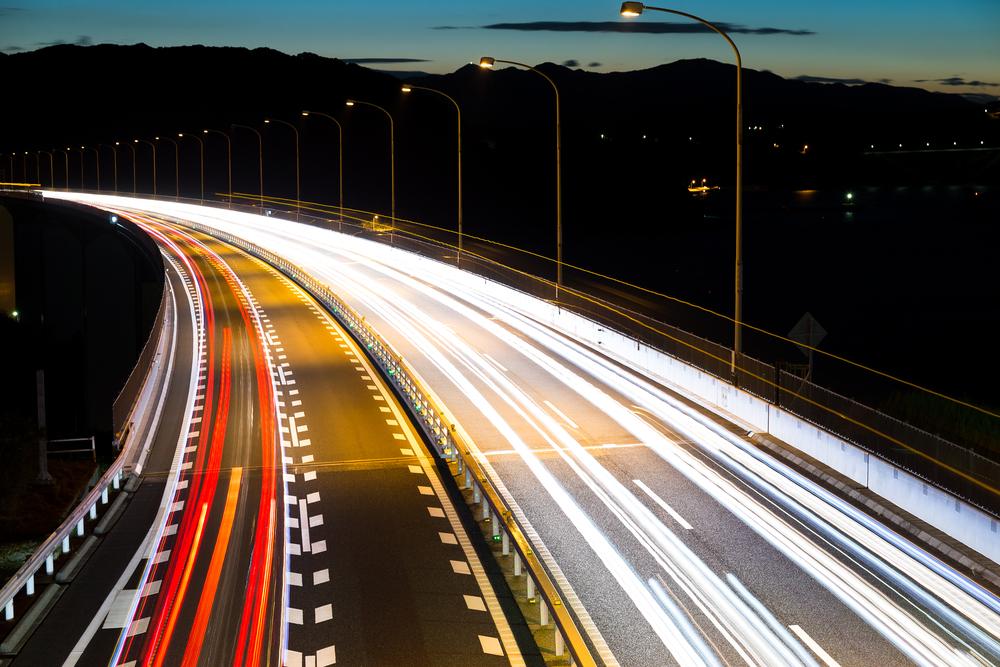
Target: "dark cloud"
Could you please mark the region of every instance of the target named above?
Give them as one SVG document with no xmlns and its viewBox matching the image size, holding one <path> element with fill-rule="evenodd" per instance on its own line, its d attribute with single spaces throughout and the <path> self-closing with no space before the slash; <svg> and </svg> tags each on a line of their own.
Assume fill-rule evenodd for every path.
<svg viewBox="0 0 1000 667">
<path fill-rule="evenodd" d="M 384 64 L 407 63 L 429 62 L 425 59 L 397 57 L 369 57 L 367 58 L 342 58 L 344 62 L 359 64 Z"/>
<path fill-rule="evenodd" d="M 943 85 L 952 86 L 990 87 L 1000 87 L 1000 82 L 989 82 L 978 80 L 968 80 L 955 74 L 954 76 L 936 79 L 927 79 L 913 80 L 918 83 L 938 83 Z"/>
<path fill-rule="evenodd" d="M 650 21 L 622 22 L 610 21 L 597 22 L 588 21 L 540 21 L 536 22 L 498 23 L 482 26 L 482 28 L 492 30 L 542 31 L 575 32 L 608 32 L 660 34 L 669 33 L 692 34 L 712 32 L 709 28 L 697 23 L 662 22 Z M 752 27 L 721 22 L 717 26 L 729 33 L 768 35 L 777 34 L 800 35 L 814 35 L 815 31 L 766 27 Z M 434 29 L 458 29 L 458 26 L 439 26 Z"/>
<path fill-rule="evenodd" d="M 12 46 L 8 46 L 3 48 L 2 51 L 7 52 L 12 52 L 25 51 L 24 47 L 14 45 Z"/>
<path fill-rule="evenodd" d="M 848 85 L 857 85 L 869 83 L 867 80 L 856 78 L 841 78 L 821 76 L 805 75 L 801 75 L 794 77 L 794 80 L 806 82 L 819 83 L 838 83 Z"/>
<path fill-rule="evenodd" d="M 575 59 L 569 59 L 562 62 L 563 67 L 574 68 L 579 67 L 579 61 Z"/>
<path fill-rule="evenodd" d="M 601 67 L 603 63 L 595 61 L 593 61 L 588 63 L 588 67 Z"/>
<path fill-rule="evenodd" d="M 79 36 L 71 43 L 78 46 L 88 46 L 92 44 L 92 37 L 85 35 Z M 55 41 L 43 42 L 38 42 L 34 43 L 34 46 L 41 48 L 52 46 L 63 45 L 69 43 L 65 40 L 53 40 Z"/>
</svg>

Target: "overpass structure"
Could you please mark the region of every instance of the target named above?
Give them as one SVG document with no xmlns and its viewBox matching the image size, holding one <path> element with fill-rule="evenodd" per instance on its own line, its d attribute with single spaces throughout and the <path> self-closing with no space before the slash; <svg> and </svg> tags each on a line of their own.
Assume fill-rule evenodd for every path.
<svg viewBox="0 0 1000 667">
<path fill-rule="evenodd" d="M 239 661 L 294 664 L 473 664 L 572 661 L 607 665 L 992 664 L 1000 662 L 1000 600 L 981 572 L 970 573 L 850 500 L 859 487 L 873 490 L 932 524 L 994 561 L 1000 559 L 995 518 L 799 419 L 578 314 L 445 263 L 332 229 L 214 207 L 111 196 L 51 193 L 126 216 L 145 226 L 172 259 L 174 294 L 190 298 L 191 357 L 177 362 L 188 371 L 170 390 L 195 393 L 163 403 L 181 426 L 173 447 L 153 448 L 144 476 L 163 479 L 147 501 L 128 504 L 136 518 L 115 531 L 148 529 L 101 606 L 86 622 L 67 659 L 126 664 Z M 48 641 L 80 615 L 79 608 L 56 604 L 17 659 L 58 663 L 66 642 Z M 801 468 L 818 464 L 841 491 L 820 483 Z M 497 543 L 476 549 L 477 531 Z"/>
</svg>

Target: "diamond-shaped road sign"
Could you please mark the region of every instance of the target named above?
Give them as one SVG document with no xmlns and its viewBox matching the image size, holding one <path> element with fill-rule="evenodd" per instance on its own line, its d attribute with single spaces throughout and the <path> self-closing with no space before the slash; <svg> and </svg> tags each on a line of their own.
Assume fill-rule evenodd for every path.
<svg viewBox="0 0 1000 667">
<path fill-rule="evenodd" d="M 808 311 L 789 332 L 788 337 L 793 340 L 798 342 L 815 348 L 826 337 L 827 332 Z M 801 346 L 797 346 L 800 351 L 806 356 L 810 357 L 810 350 Z"/>
</svg>

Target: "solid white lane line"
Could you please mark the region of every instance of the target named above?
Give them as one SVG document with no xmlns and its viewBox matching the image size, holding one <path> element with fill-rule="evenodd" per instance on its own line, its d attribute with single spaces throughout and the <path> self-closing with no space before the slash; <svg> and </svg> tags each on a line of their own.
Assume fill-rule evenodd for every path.
<svg viewBox="0 0 1000 667">
<path fill-rule="evenodd" d="M 302 548 L 303 552 L 309 552 L 311 549 L 309 518 L 307 508 L 307 504 L 305 500 L 299 500 L 299 526 L 301 534 Z"/>
<path fill-rule="evenodd" d="M 799 626 L 794 624 L 787 627 L 805 644 L 829 667 L 840 667 L 839 663 L 835 660 L 803 629 Z"/>
<path fill-rule="evenodd" d="M 642 490 L 660 507 L 665 511 L 678 523 L 684 528 L 690 530 L 694 528 L 678 513 L 668 504 L 640 480 L 634 478 L 633 482 Z"/>
<path fill-rule="evenodd" d="M 548 400 L 543 400 L 544 403 L 566 423 L 572 428 L 579 429 L 579 426 L 564 413 L 560 410 L 552 403 Z"/>
</svg>

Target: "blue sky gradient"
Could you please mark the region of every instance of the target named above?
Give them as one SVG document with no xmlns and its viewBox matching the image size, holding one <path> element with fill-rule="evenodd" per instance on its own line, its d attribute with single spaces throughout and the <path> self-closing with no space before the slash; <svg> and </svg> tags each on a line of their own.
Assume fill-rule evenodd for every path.
<svg viewBox="0 0 1000 667">
<path fill-rule="evenodd" d="M 544 21 L 618 21 L 615 0 L 541 3 L 520 0 L 495 4 L 388 0 L 377 3 L 298 0 L 267 2 L 259 0 L 175 0 L 171 2 L 108 0 L 6 0 L 11 4 L 0 7 L 0 48 L 8 53 L 34 49 L 50 43 L 146 43 L 153 46 L 198 45 L 269 47 L 289 53 L 309 52 L 339 58 L 412 58 L 427 62 L 371 65 L 378 68 L 448 72 L 485 54 L 533 63 L 575 61 L 595 71 L 627 70 L 648 67 L 682 58 L 705 57 L 728 61 L 732 55 L 719 37 L 709 34 L 625 34 L 601 32 L 549 32 L 485 29 L 488 24 Z M 952 92 L 1000 93 L 1000 3 L 996 0 L 952 0 L 946 3 L 923 0 L 843 0 L 825 3 L 797 0 L 766 0 L 758 3 L 695 0 L 672 6 L 710 19 L 753 28 L 775 28 L 810 31 L 815 34 L 734 34 L 748 68 L 768 69 L 788 78 L 800 75 L 890 82 Z M 649 13 L 635 21 L 684 21 L 665 14 Z"/>
</svg>

